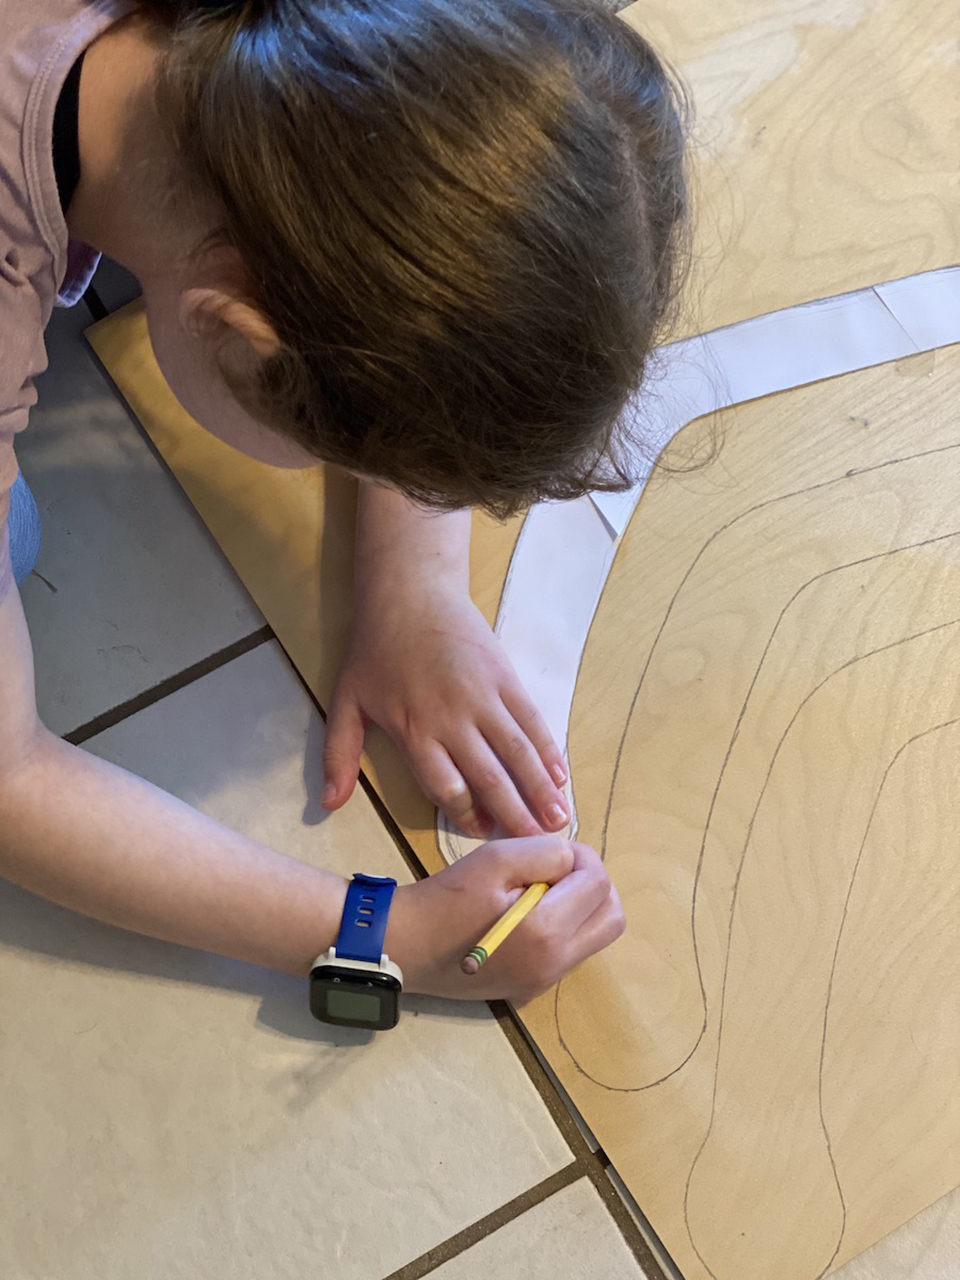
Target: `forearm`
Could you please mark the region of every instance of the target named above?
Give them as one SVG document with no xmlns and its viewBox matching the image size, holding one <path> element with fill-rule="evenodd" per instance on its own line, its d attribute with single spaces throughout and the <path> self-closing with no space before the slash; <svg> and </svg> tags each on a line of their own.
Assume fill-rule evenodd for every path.
<svg viewBox="0 0 960 1280">
<path fill-rule="evenodd" d="M 385 583 L 441 582 L 461 587 L 465 595 L 469 590 L 469 559 L 471 514 L 469 510 L 440 513 L 423 511 L 398 492 L 367 482 L 361 482 L 358 509 L 356 557 L 357 590 L 361 597 L 368 587 Z"/>
<path fill-rule="evenodd" d="M 345 891 L 342 878 L 271 850 L 226 828 L 138 778 L 56 738 L 37 724 L 22 688 L 29 672 L 29 646 L 16 593 L 0 605 L 0 713 L 0 874 L 26 888 L 87 915 L 137 932 L 290 972 L 305 973 L 312 959 L 335 940 Z"/>
</svg>

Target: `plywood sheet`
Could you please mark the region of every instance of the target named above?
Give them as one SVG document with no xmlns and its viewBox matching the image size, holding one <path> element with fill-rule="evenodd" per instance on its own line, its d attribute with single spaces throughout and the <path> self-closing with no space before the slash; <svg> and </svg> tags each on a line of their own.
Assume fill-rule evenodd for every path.
<svg viewBox="0 0 960 1280">
<path fill-rule="evenodd" d="M 765 399 L 720 415 L 724 445 L 719 463 L 695 476 L 657 478 L 646 492 L 618 554 L 588 642 L 573 709 L 571 763 L 582 837 L 602 850 L 629 914 L 627 935 L 523 1013 L 529 1028 L 688 1280 L 816 1280 L 960 1183 L 960 882 L 955 871 L 960 788 L 960 350 L 954 347 Z"/>
<path fill-rule="evenodd" d="M 936 0 L 686 0 L 682 3 L 640 0 L 621 13 L 676 65 L 691 91 L 695 113 L 693 162 L 695 223 L 694 266 L 681 324 L 685 333 L 704 331 L 758 314 L 960 261 L 960 83 L 956 5 Z"/>
<path fill-rule="evenodd" d="M 138 420 L 142 424 L 238 573 L 321 706 L 325 709 L 344 647 L 351 618 L 356 481 L 338 469 L 319 466 L 299 471 L 281 470 L 252 460 L 200 429 L 181 407 L 166 384 L 152 354 L 142 304 L 136 301 L 88 330 L 88 339 Z M 420 791 L 401 754 L 380 730 L 370 730 L 363 767 L 422 862 L 431 872 L 442 866 L 434 828 L 435 811 Z M 492 624 L 521 520 L 500 525 L 485 516 L 476 515 L 471 552 L 471 581 L 474 600 Z"/>
</svg>

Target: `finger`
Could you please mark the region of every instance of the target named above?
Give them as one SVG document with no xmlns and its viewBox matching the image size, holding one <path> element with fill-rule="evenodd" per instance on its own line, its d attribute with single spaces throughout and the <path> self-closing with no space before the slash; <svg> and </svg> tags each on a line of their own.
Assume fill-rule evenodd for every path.
<svg viewBox="0 0 960 1280">
<path fill-rule="evenodd" d="M 433 742 L 418 751 L 410 751 L 409 758 L 420 786 L 428 797 L 454 825 L 466 834 L 481 839 L 489 835 L 494 825 L 492 818 L 475 803 L 474 798 L 461 773 L 440 743 Z"/>
<path fill-rule="evenodd" d="M 499 880 L 506 890 L 522 890 L 534 883 L 543 882 L 553 885 L 560 881 L 572 871 L 575 863 L 574 845 L 571 841 L 555 835 L 541 833 L 531 837 L 499 839 L 489 843 L 457 863 L 460 873 L 468 876 L 472 874 L 471 860 L 483 860 L 493 865 Z M 443 873 L 449 876 L 453 867 Z"/>
<path fill-rule="evenodd" d="M 559 896 L 558 888 L 568 888 L 571 880 L 584 874 L 582 870 L 570 874 L 548 891 L 538 906 L 505 942 L 501 950 L 509 955 L 508 948 L 522 945 L 526 929 L 526 944 L 540 960 L 531 974 L 531 985 L 518 997 L 521 1003 L 551 988 L 564 976 L 593 955 L 615 942 L 624 932 L 625 920 L 621 903 L 615 888 L 608 883 L 604 888 L 601 900 L 571 934 L 565 924 L 558 927 L 556 918 L 551 916 L 548 900 L 553 896 L 554 904 Z M 591 895 L 576 888 L 580 907 L 588 911 Z M 491 957 L 491 964 L 496 963 L 497 955 Z M 537 915 L 546 903 L 548 909 Z M 499 953 L 502 962 L 506 957 Z"/>
<path fill-rule="evenodd" d="M 521 726 L 504 708 L 501 713 L 480 726 L 488 743 L 510 773 L 531 813 L 543 829 L 556 832 L 566 826 L 570 818 L 567 802 L 551 779 L 539 753 Z"/>
<path fill-rule="evenodd" d="M 622 935 L 626 927 L 626 920 L 621 901 L 615 887 L 611 885 L 610 894 L 583 923 L 571 940 L 572 949 L 567 961 L 571 968 L 581 963 L 592 955 L 608 947 Z"/>
<path fill-rule="evenodd" d="M 349 799 L 357 782 L 364 739 L 364 724 L 359 706 L 352 698 L 335 694 L 329 711 L 322 759 L 324 780 L 321 804 L 328 810 L 338 809 Z"/>
<path fill-rule="evenodd" d="M 518 681 L 511 680 L 504 685 L 501 694 L 504 704 L 532 745 L 552 781 L 558 788 L 562 788 L 568 780 L 568 772 L 564 755 L 552 734 L 542 713 Z"/>
<path fill-rule="evenodd" d="M 476 800 L 510 835 L 529 836 L 542 834 L 542 828 L 525 804 L 502 762 L 486 740 L 479 732 L 474 732 L 468 739 L 460 752 L 453 751 L 454 762 L 465 780 Z"/>
<path fill-rule="evenodd" d="M 571 846 L 573 857 L 573 866 L 569 873 L 549 890 L 540 903 L 541 912 L 539 924 L 554 936 L 572 939 L 595 912 L 609 902 L 613 886 L 597 854 L 587 846 L 575 843 Z"/>
</svg>

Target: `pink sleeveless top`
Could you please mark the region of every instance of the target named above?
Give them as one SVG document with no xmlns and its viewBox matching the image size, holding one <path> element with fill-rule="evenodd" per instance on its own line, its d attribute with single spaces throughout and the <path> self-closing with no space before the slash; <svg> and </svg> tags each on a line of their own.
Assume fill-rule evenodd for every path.
<svg viewBox="0 0 960 1280">
<path fill-rule="evenodd" d="M 52 142 L 54 111 L 63 82 L 80 53 L 121 14 L 120 6 L 112 0 L 0 0 L 0 297 L 0 600 L 12 586 L 7 527 L 9 490 L 18 474 L 13 440 L 27 426 L 29 411 L 37 399 L 32 380 L 48 366 L 43 333 L 54 305 L 71 305 L 81 296 L 95 269 L 98 256 L 87 246 L 69 240 L 54 176 Z"/>
</svg>

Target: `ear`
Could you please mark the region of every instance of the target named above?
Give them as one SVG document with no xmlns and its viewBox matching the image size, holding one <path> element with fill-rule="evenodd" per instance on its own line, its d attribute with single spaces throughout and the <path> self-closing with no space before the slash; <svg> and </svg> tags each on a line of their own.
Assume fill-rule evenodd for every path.
<svg viewBox="0 0 960 1280">
<path fill-rule="evenodd" d="M 190 288 L 180 294 L 180 322 L 185 331 L 193 336 L 200 336 L 225 324 L 251 346 L 258 356 L 265 358 L 275 355 L 281 346 L 280 339 L 267 319 L 257 309 L 229 294 L 213 288 Z"/>
</svg>

